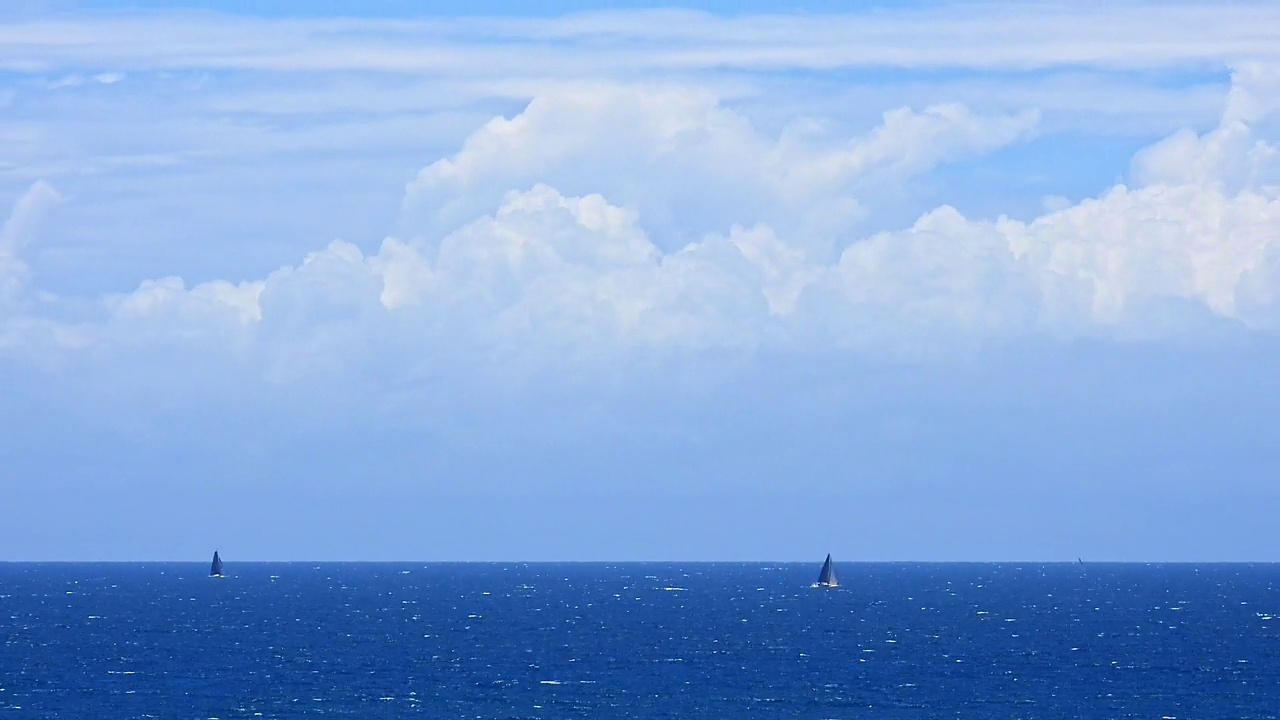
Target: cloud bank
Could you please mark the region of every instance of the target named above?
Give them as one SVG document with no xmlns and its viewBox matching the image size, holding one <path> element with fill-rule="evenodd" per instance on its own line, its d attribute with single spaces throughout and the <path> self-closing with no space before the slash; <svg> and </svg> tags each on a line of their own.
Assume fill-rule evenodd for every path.
<svg viewBox="0 0 1280 720">
<path fill-rule="evenodd" d="M 992 339 L 1032 336 L 1124 338 L 1182 337 L 1214 324 L 1265 332 L 1276 328 L 1280 233 L 1276 145 L 1260 134 L 1275 124 L 1276 72 L 1252 65 L 1238 71 L 1219 126 L 1204 133 L 1180 132 L 1140 152 L 1133 161 L 1133 182 L 1027 221 L 970 219 L 948 206 L 937 207 L 903 230 L 858 235 L 859 208 L 882 189 L 957 158 L 1018 142 L 1035 130 L 1035 113 L 983 117 L 955 105 L 888 111 L 878 127 L 850 140 L 806 139 L 791 130 L 771 139 L 706 92 L 619 85 L 538 97 L 516 116 L 495 118 L 475 131 L 456 153 L 426 166 L 405 189 L 402 237 L 388 237 L 373 253 L 339 240 L 261 279 L 197 283 L 166 276 L 100 300 L 99 310 L 71 323 L 47 293 L 39 301 L 20 251 L 39 220 L 61 197 L 48 183 L 38 182 L 15 204 L 1 236 L 5 353 L 15 357 L 29 344 L 60 343 L 64 351 L 191 344 L 215 353 L 262 355 L 281 376 L 305 374 L 307 365 L 359 364 L 363 354 L 389 341 L 445 362 L 448 357 L 487 357 L 504 366 L 544 363 L 611 364 L 632 354 L 840 350 L 892 356 Z M 695 205 L 711 211 L 684 214 Z"/>
</svg>

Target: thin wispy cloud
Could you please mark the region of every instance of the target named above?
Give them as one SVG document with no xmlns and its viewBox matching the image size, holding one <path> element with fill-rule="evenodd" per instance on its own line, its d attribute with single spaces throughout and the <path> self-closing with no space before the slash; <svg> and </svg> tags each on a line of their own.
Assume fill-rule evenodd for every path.
<svg viewBox="0 0 1280 720">
<path fill-rule="evenodd" d="M 158 13 L 121 17 L 117 14 L 10 23 L 0 31 L 0 43 L 14 50 L 2 65 L 18 72 L 106 63 L 132 70 L 213 68 L 270 71 L 371 71 L 448 74 L 543 74 L 726 69 L 761 70 L 825 70 L 860 67 L 927 69 L 958 68 L 1017 71 L 1058 66 L 1094 66 L 1127 69 L 1188 65 L 1202 67 L 1276 58 L 1276 10 L 1265 3 L 1227 3 L 1210 7 L 1193 4 L 1120 3 L 1067 8 L 1035 3 L 1011 13 L 1005 4 L 990 4 L 896 9 L 849 15 L 778 15 L 727 17 L 680 10 L 600 12 L 539 19 L 364 20 L 360 19 L 259 19 L 204 13 Z"/>
</svg>

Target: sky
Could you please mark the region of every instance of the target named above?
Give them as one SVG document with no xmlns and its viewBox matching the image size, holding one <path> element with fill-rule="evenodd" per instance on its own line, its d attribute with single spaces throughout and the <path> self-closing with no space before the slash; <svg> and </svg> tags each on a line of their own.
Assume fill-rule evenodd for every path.
<svg viewBox="0 0 1280 720">
<path fill-rule="evenodd" d="M 1280 561 L 1280 94 L 1280 5 L 1237 2 L 1039 4 L 1015 2 L 750 3 L 465 3 L 304 3 L 17 0 L 0 9 L 0 560 L 206 560 L 216 547 L 226 560 L 736 560 L 851 561 Z"/>
</svg>

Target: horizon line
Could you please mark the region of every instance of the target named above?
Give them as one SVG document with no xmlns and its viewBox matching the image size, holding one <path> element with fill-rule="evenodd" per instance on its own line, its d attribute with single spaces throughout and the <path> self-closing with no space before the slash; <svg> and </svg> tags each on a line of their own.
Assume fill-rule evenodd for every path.
<svg viewBox="0 0 1280 720">
<path fill-rule="evenodd" d="M 585 564 L 607 565 L 678 564 L 700 565 L 732 564 L 822 565 L 822 560 L 723 560 L 635 559 L 613 560 L 602 559 L 582 560 L 563 559 L 543 560 L 484 560 L 344 559 L 234 559 L 230 562 L 223 558 L 225 564 L 385 564 L 454 565 L 463 564 L 486 565 L 542 565 Z M 1074 560 L 1053 559 L 939 560 L 907 559 L 899 560 L 872 560 L 868 559 L 840 560 L 833 556 L 833 563 L 840 565 L 876 565 L 899 564 L 940 565 L 981 564 L 1088 565 L 1239 565 L 1280 564 L 1280 560 L 1126 560 L 1109 559 L 1085 561 L 1081 557 Z M 29 564 L 180 564 L 207 565 L 209 560 L 141 559 L 114 560 L 58 559 L 30 560 L 0 559 L 0 564 L 8 565 Z"/>
</svg>

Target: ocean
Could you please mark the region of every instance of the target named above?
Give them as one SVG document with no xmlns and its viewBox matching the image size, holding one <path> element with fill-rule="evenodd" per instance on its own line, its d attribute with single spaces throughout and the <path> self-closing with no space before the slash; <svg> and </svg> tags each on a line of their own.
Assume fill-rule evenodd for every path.
<svg viewBox="0 0 1280 720">
<path fill-rule="evenodd" d="M 811 588 L 821 564 L 713 563 L 454 564 L 440 563 L 237 563 L 226 557 L 228 578 L 209 579 L 207 563 L 0 564 L 0 719 L 5 718 L 659 718 L 1280 718 L 1280 564 L 969 564 L 839 563 L 840 589 Z"/>
</svg>

